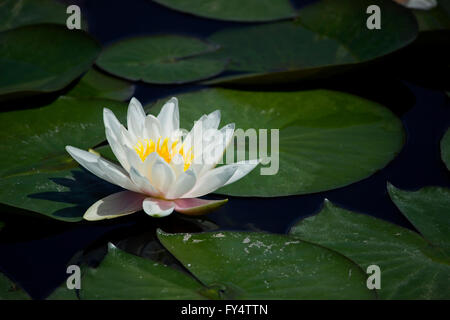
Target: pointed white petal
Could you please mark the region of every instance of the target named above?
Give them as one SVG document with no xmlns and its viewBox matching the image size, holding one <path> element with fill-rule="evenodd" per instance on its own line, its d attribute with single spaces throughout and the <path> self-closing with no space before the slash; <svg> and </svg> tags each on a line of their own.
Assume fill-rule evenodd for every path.
<svg viewBox="0 0 450 320">
<path fill-rule="evenodd" d="M 112 151 L 116 157 L 119 162 L 125 170 L 129 171 L 130 166 L 127 160 L 127 157 L 125 152 L 122 146 L 122 142 L 120 139 L 121 135 L 119 131 L 119 136 L 116 136 L 108 126 L 105 130 L 107 140 L 110 146 Z"/>
<path fill-rule="evenodd" d="M 79 164 L 92 173 L 100 178 L 117 185 L 132 191 L 138 191 L 137 187 L 132 183 L 124 169 L 104 159 L 99 156 L 83 150 L 70 146 L 66 146 L 67 151 Z"/>
<path fill-rule="evenodd" d="M 234 165 L 225 165 L 211 170 L 206 173 L 201 177 L 197 179 L 197 182 L 193 189 L 181 197 L 184 198 L 193 198 L 200 197 L 209 193 L 213 192 L 224 185 L 227 181 L 231 178 L 238 168 L 238 166 Z"/>
<path fill-rule="evenodd" d="M 179 154 L 176 154 L 172 159 L 170 163 L 170 165 L 174 171 L 177 178 L 184 172 L 184 161 L 183 157 Z"/>
<path fill-rule="evenodd" d="M 143 134 L 144 124 L 146 115 L 141 104 L 137 99 L 133 97 L 130 102 L 128 109 L 127 116 L 127 124 L 129 132 L 137 138 L 141 138 Z"/>
<path fill-rule="evenodd" d="M 150 176 L 150 181 L 153 186 L 157 189 L 165 196 L 169 189 L 174 183 L 176 178 L 174 171 L 165 160 L 160 157 L 155 151 L 154 153 L 156 158 L 151 169 Z"/>
<path fill-rule="evenodd" d="M 177 98 L 173 97 L 169 101 L 165 103 L 157 117 L 160 123 L 161 127 L 161 134 L 164 138 L 171 136 L 172 132 L 179 129 L 179 115 L 178 102 Z"/>
<path fill-rule="evenodd" d="M 179 198 L 183 195 L 191 190 L 194 186 L 196 182 L 196 176 L 192 169 L 188 169 L 180 175 L 176 181 L 170 188 L 166 195 L 167 200 L 168 199 L 175 199 Z"/>
<path fill-rule="evenodd" d="M 143 204 L 143 208 L 145 212 L 149 215 L 153 217 L 164 217 L 170 215 L 173 211 L 175 207 L 175 204 L 171 201 L 167 201 L 159 199 L 148 197 L 144 200 Z"/>
<path fill-rule="evenodd" d="M 230 179 L 226 182 L 224 186 L 228 185 L 237 181 L 245 176 L 253 170 L 261 161 L 262 160 L 246 160 L 248 161 L 243 161 L 237 162 L 231 165 L 236 165 L 238 166 L 236 171 Z"/>
<path fill-rule="evenodd" d="M 159 121 L 155 116 L 151 115 L 147 115 L 145 119 L 144 139 L 151 139 L 156 142 L 161 135 L 161 126 Z"/>
<path fill-rule="evenodd" d="M 409 0 L 407 4 L 406 3 L 406 7 L 414 9 L 418 9 L 427 10 L 437 6 L 437 1 L 435 0 Z"/>
<path fill-rule="evenodd" d="M 86 212 L 83 217 L 85 220 L 94 221 L 114 218 L 126 215 L 142 210 L 143 202 L 146 196 L 141 194 L 128 191 L 123 191 L 108 196 L 98 201 L 91 206 Z"/>
<path fill-rule="evenodd" d="M 185 199 L 179 199 L 175 200 L 175 211 L 183 214 L 190 215 L 202 215 L 207 213 L 225 204 L 229 199 L 217 200 L 208 200 L 196 198 L 187 198 Z"/>
<path fill-rule="evenodd" d="M 130 173 L 130 177 L 134 184 L 137 185 L 141 192 L 144 193 L 149 196 L 157 197 L 161 196 L 161 194 L 157 189 L 153 187 L 148 179 L 140 174 L 134 167 L 131 167 Z"/>
</svg>

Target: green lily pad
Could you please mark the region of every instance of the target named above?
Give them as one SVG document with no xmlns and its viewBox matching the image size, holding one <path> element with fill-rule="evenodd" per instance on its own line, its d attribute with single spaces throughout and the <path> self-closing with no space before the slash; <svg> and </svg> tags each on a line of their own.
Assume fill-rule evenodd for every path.
<svg viewBox="0 0 450 320">
<path fill-rule="evenodd" d="M 156 299 L 160 300 L 171 299 L 187 299 L 191 300 L 204 299 L 209 295 L 208 289 L 186 273 L 181 272 L 161 264 L 129 254 L 114 247 L 110 246 L 108 253 L 98 268 L 94 269 L 90 268 L 85 268 L 82 280 L 82 286 L 80 292 L 80 298 L 88 300 L 93 299 L 97 300 L 124 299 L 142 300 L 143 299 Z"/>
<path fill-rule="evenodd" d="M 444 248 L 450 251 L 450 189 L 438 187 L 426 187 L 414 192 L 399 190 L 389 183 L 388 188 L 389 194 L 392 200 L 400 210 L 424 237 L 434 245 L 440 247 Z"/>
<path fill-rule="evenodd" d="M 212 232 L 196 234 L 167 234 L 160 231 L 158 236 L 163 245 L 191 272 L 204 284 L 220 288 L 224 299 L 375 299 L 375 294 L 366 288 L 366 274 L 351 261 L 333 251 L 282 235 L 259 233 L 237 232 Z"/>
<path fill-rule="evenodd" d="M 447 129 L 447 130 L 444 136 L 441 141 L 441 155 L 442 159 L 446 165 L 449 170 L 450 170 L 450 129 Z"/>
<path fill-rule="evenodd" d="M 193 124 L 202 115 L 220 108 L 222 116 L 221 124 L 235 123 L 237 128 L 245 130 L 252 128 L 257 129 L 279 129 L 279 152 L 274 151 L 273 158 L 279 157 L 279 171 L 274 175 L 261 175 L 260 168 L 271 166 L 264 164 L 259 166 L 243 179 L 218 190 L 218 193 L 239 196 L 255 196 L 270 197 L 312 193 L 341 187 L 365 178 L 382 168 L 396 156 L 403 144 L 403 131 L 401 122 L 387 109 L 373 102 L 348 94 L 324 90 L 293 92 L 259 92 L 243 91 L 215 88 L 179 95 L 181 127 L 190 130 Z M 156 114 L 166 99 L 161 99 L 150 112 Z M 268 155 L 271 155 L 270 145 L 268 145 Z M 261 156 L 265 162 L 268 158 Z"/>
<path fill-rule="evenodd" d="M 286 83 L 309 77 L 319 77 L 340 72 L 360 63 L 366 62 L 393 52 L 411 43 L 417 37 L 417 23 L 412 13 L 390 1 L 354 0 L 339 1 L 331 0 L 322 0 L 299 10 L 299 19 L 293 21 L 229 29 L 217 32 L 208 38 L 222 47 L 212 57 L 231 59 L 227 70 L 245 73 L 211 80 L 208 84 L 263 84 Z M 366 12 L 368 5 L 379 4 L 382 14 L 382 28 L 378 30 L 369 30 L 365 24 L 369 16 Z"/>
<path fill-rule="evenodd" d="M 295 10 L 291 5 L 289 0 L 279 0 L 275 1 L 267 0 L 248 0 L 244 1 L 236 0 L 192 0 L 188 2 L 181 0 L 153 0 L 156 2 L 169 8 L 183 12 L 207 18 L 222 20 L 242 22 L 260 22 L 277 20 L 290 18 L 295 16 Z"/>
<path fill-rule="evenodd" d="M 69 92 L 65 95 L 80 98 L 100 98 L 124 101 L 132 97 L 135 89 L 135 85 L 123 80 L 112 77 L 105 74 L 94 69 L 91 69 L 85 74 L 77 85 Z"/>
<path fill-rule="evenodd" d="M 199 39 L 190 37 L 171 35 L 161 35 L 159 36 L 151 36 L 139 37 L 128 39 L 115 43 L 104 50 L 97 61 L 97 65 L 104 70 L 110 73 L 129 80 L 141 80 L 148 83 L 165 84 L 178 84 L 202 80 L 216 75 L 220 73 L 224 70 L 226 64 L 226 60 L 214 59 L 202 56 L 217 49 L 217 46 L 203 41 Z"/>
<path fill-rule="evenodd" d="M 1 272 L 0 274 L 0 300 L 29 300 L 30 298 L 26 292 L 15 284 L 3 274 Z"/>
<path fill-rule="evenodd" d="M 54 25 L 32 25 L 18 28 L 0 33 L 0 73 L 4 76 L 0 77 L 0 99 L 4 99 L 17 96 L 23 97 L 29 95 L 60 90 L 88 70 L 96 58 L 100 50 L 99 44 L 83 31 L 69 30 L 64 26 Z"/>
<path fill-rule="evenodd" d="M 73 160 L 65 150 L 65 145 L 72 145 L 84 149 L 92 148 L 105 140 L 102 108 L 109 107 L 121 120 L 125 119 L 126 105 L 118 101 L 99 99 L 79 99 L 68 97 L 61 97 L 50 105 L 37 109 L 6 112 L 0 113 L 0 138 L 2 142 L 0 149 L 0 202 L 7 205 L 33 211 L 57 219 L 67 221 L 80 221 L 86 209 L 99 199 L 118 190 L 114 186 L 79 168 L 77 162 Z"/>
<path fill-rule="evenodd" d="M 37 1 L 33 0 L 0 0 L 0 32 L 22 26 L 28 25 L 45 23 L 66 24 L 67 17 L 66 10 L 67 7 L 57 1 L 51 0 L 41 0 Z"/>
<path fill-rule="evenodd" d="M 323 209 L 319 214 L 302 220 L 290 230 L 290 235 L 334 250 L 348 257 L 360 265 L 364 270 L 371 265 L 378 265 L 381 271 L 381 287 L 377 292 L 382 299 L 450 299 L 450 293 L 448 289 L 450 284 L 450 261 L 444 257 L 423 238 L 418 234 L 409 230 L 367 215 L 357 214 L 340 208 L 326 201 Z"/>
</svg>

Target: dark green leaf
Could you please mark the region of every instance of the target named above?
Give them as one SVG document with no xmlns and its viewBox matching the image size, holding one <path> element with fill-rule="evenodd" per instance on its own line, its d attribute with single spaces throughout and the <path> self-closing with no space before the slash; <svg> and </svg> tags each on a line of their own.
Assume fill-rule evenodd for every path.
<svg viewBox="0 0 450 320">
<path fill-rule="evenodd" d="M 353 0 L 340 1 L 330 0 L 322 0 L 300 9 L 298 22 L 286 22 L 223 30 L 211 35 L 210 40 L 221 45 L 221 49 L 211 56 L 219 58 L 230 58 L 231 62 L 227 69 L 233 71 L 245 72 L 246 74 L 211 80 L 207 83 L 269 84 L 278 83 L 286 83 L 309 77 L 316 77 L 343 71 L 356 64 L 369 61 L 397 50 L 411 43 L 417 37 L 417 23 L 412 13 L 391 1 Z M 378 4 L 381 8 L 382 16 L 382 26 L 380 30 L 370 30 L 365 26 L 369 16 L 366 12 L 368 5 Z"/>
<path fill-rule="evenodd" d="M 26 292 L 24 291 L 18 286 L 9 280 L 6 276 L 1 273 L 0 274 L 0 300 L 29 300 L 30 298 Z"/>
<path fill-rule="evenodd" d="M 97 65 L 101 68 L 113 74 L 129 80 L 141 80 L 145 82 L 161 84 L 184 83 L 205 79 L 216 75 L 220 73 L 224 70 L 226 64 L 225 60 L 215 59 L 201 56 L 204 54 L 216 50 L 217 46 L 210 43 L 204 42 L 199 39 L 189 37 L 170 35 L 139 37 L 124 40 L 116 43 L 105 49 L 97 61 Z"/>
<path fill-rule="evenodd" d="M 27 95 L 60 90 L 84 73 L 91 66 L 100 50 L 99 45 L 85 31 L 69 30 L 64 26 L 52 25 L 32 25 L 18 28 L 0 33 L 0 75 L 0 99 L 18 96 L 23 97 Z"/>
<path fill-rule="evenodd" d="M 199 16 L 213 19 L 246 22 L 257 22 L 277 20 L 293 17 L 296 14 L 289 0 L 248 0 L 244 1 L 236 0 L 192 0 L 188 1 L 178 0 L 153 0 L 156 2 L 173 9 Z"/>
<path fill-rule="evenodd" d="M 167 234 L 160 231 L 158 235 L 163 245 L 190 271 L 205 284 L 221 288 L 223 297 L 228 299 L 371 299 L 376 296 L 366 288 L 365 273 L 351 261 L 333 251 L 282 235 L 259 233 L 231 232 L 218 232 L 194 234 Z"/>
<path fill-rule="evenodd" d="M 447 130 L 444 136 L 441 141 L 441 153 L 442 159 L 446 165 L 449 170 L 450 170 L 450 129 L 447 129 Z"/>
<path fill-rule="evenodd" d="M 426 187 L 414 192 L 399 190 L 389 183 L 388 188 L 389 194 L 392 200 L 400 210 L 424 237 L 435 246 L 441 247 L 450 250 L 450 189 L 437 187 Z"/>
<path fill-rule="evenodd" d="M 387 109 L 377 104 L 355 96 L 337 92 L 320 90 L 297 92 L 256 92 L 219 89 L 207 89 L 195 92 L 179 95 L 181 126 L 189 131 L 194 122 L 203 114 L 220 109 L 222 116 L 221 125 L 234 122 L 237 128 L 245 130 L 252 128 L 257 129 L 279 129 L 279 170 L 276 175 L 261 175 L 260 166 L 243 179 L 224 188 L 219 189 L 218 193 L 240 196 L 260 196 L 269 197 L 318 192 L 344 186 L 367 177 L 383 167 L 399 152 L 403 143 L 402 123 Z M 162 99 L 151 112 L 156 114 L 166 99 Z M 274 152 L 272 156 L 276 158 L 278 153 Z M 268 155 L 272 154 L 268 145 Z"/>
<path fill-rule="evenodd" d="M 449 299 L 450 271 L 450 262 L 418 234 L 409 230 L 367 215 L 357 214 L 337 207 L 326 200 L 324 207 L 320 213 L 300 221 L 289 233 L 293 236 L 335 250 L 355 261 L 365 270 L 369 265 L 376 265 L 380 267 L 381 273 L 381 289 L 377 290 L 380 297 L 384 299 Z"/>
</svg>

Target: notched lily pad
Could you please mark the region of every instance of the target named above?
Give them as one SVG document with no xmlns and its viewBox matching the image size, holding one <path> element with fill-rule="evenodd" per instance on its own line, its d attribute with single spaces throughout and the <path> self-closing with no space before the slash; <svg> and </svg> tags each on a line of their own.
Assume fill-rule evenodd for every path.
<svg viewBox="0 0 450 320">
<path fill-rule="evenodd" d="M 26 26 L 0 33 L 0 75 L 0 100 L 48 92 L 52 92 L 62 89 L 90 68 L 100 51 L 100 45 L 84 31 L 69 30 L 64 26 L 44 24 L 42 25 Z"/>
<path fill-rule="evenodd" d="M 158 236 L 163 245 L 192 273 L 206 285 L 221 288 L 224 299 L 372 299 L 376 297 L 374 293 L 366 288 L 365 275 L 359 267 L 349 260 L 333 251 L 283 235 L 242 232 L 212 232 L 196 234 L 169 234 L 159 231 Z"/>
<path fill-rule="evenodd" d="M 391 161 L 400 150 L 403 144 L 403 131 L 401 122 L 387 109 L 373 102 L 351 95 L 332 91 L 320 90 L 292 92 L 261 92 L 221 89 L 207 89 L 179 95 L 181 128 L 190 128 L 195 120 L 219 108 L 222 116 L 221 125 L 235 122 L 237 130 L 255 129 L 256 139 L 260 135 L 267 138 L 267 155 L 257 149 L 256 155 L 250 156 L 248 148 L 250 139 L 245 143 L 236 141 L 234 155 L 240 150 L 246 152 L 246 159 L 264 158 L 262 164 L 244 178 L 217 191 L 217 193 L 238 196 L 253 196 L 270 197 L 313 193 L 341 187 L 368 177 Z M 163 98 L 149 111 L 156 114 L 164 103 Z M 276 133 L 271 129 L 279 129 L 279 150 L 276 149 Z M 240 131 L 241 141 L 244 136 L 244 131 Z M 263 132 L 259 129 L 267 129 L 267 135 Z M 271 141 L 275 141 L 272 148 Z"/>
<path fill-rule="evenodd" d="M 145 82 L 159 84 L 178 84 L 202 80 L 216 75 L 220 73 L 224 70 L 226 63 L 226 59 L 214 59 L 204 56 L 205 54 L 217 50 L 217 45 L 205 42 L 199 39 L 191 37 L 171 35 L 161 35 L 157 36 L 145 36 L 122 40 L 104 49 L 97 62 L 97 66 L 110 73 L 129 80 L 141 80 Z"/>
<path fill-rule="evenodd" d="M 156 2 L 169 8 L 199 16 L 213 19 L 243 22 L 260 22 L 277 20 L 290 18 L 295 15 L 295 10 L 291 5 L 289 0 L 248 0 L 244 1 L 236 0 L 192 0 L 188 2 L 181 0 L 153 0 Z"/>
<path fill-rule="evenodd" d="M 449 299 L 450 271 L 450 261 L 442 249 L 434 247 L 425 239 L 415 232 L 367 215 L 354 213 L 336 206 L 326 200 L 323 210 L 319 214 L 302 220 L 293 227 L 290 232 L 291 236 L 318 244 L 336 251 L 348 257 L 360 265 L 364 270 L 371 265 L 378 265 L 381 271 L 380 283 L 381 289 L 377 290 L 379 297 L 383 299 Z M 436 226 L 435 216 L 433 211 L 426 213 L 431 222 Z"/>
</svg>

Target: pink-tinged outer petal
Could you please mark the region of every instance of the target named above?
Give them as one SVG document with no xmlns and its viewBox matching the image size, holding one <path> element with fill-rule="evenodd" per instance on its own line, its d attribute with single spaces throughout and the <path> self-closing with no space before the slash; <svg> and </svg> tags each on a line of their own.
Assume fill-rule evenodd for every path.
<svg viewBox="0 0 450 320">
<path fill-rule="evenodd" d="M 210 212 L 214 210 L 228 202 L 228 199 L 218 200 L 208 200 L 196 198 L 186 198 L 184 199 L 179 199 L 175 200 L 175 211 L 187 215 L 202 215 Z"/>
<path fill-rule="evenodd" d="M 170 215 L 173 211 L 175 207 L 175 203 L 173 201 L 169 201 L 156 198 L 148 197 L 143 201 L 143 206 L 144 212 L 153 217 L 164 217 Z"/>
<path fill-rule="evenodd" d="M 133 213 L 142 210 L 144 200 L 146 196 L 141 194 L 129 191 L 122 191 L 117 193 L 112 194 L 96 202 L 87 210 L 83 217 L 85 220 L 92 221 L 96 221 L 105 219 L 109 219 L 119 217 Z"/>
</svg>

